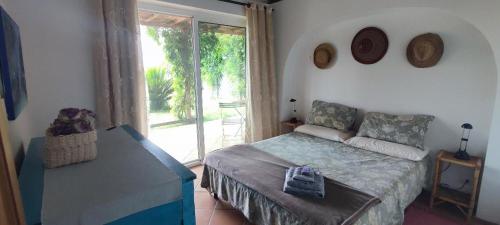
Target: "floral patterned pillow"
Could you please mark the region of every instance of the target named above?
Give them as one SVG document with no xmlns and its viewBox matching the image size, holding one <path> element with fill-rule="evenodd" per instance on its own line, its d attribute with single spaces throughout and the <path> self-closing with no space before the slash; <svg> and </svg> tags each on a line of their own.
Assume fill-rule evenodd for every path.
<svg viewBox="0 0 500 225">
<path fill-rule="evenodd" d="M 434 120 L 435 116 L 425 115 L 393 115 L 375 112 L 367 112 L 356 136 L 368 137 L 391 142 L 412 146 L 422 149 L 424 149 L 424 137 L 430 124 Z"/>
<path fill-rule="evenodd" d="M 326 127 L 332 128 L 343 131 L 347 131 L 351 130 L 354 124 L 356 118 L 357 110 L 356 108 L 352 108 L 344 105 L 334 103 L 330 103 L 318 100 L 315 100 L 312 105 L 312 109 L 307 118 L 306 122 L 309 124 Z"/>
</svg>

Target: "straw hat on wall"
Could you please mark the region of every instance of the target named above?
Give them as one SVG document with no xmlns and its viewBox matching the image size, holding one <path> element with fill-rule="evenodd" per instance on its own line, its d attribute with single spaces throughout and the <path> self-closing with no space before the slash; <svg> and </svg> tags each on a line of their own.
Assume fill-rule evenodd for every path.
<svg viewBox="0 0 500 225">
<path fill-rule="evenodd" d="M 429 33 L 419 35 L 412 39 L 407 48 L 407 58 L 410 63 L 414 66 L 418 68 L 424 68 L 431 67 L 437 64 L 441 58 L 444 50 L 444 46 L 443 41 L 438 34 Z"/>
<path fill-rule="evenodd" d="M 373 64 L 377 62 L 383 58 L 387 51 L 389 43 L 387 36 L 384 31 L 378 28 L 374 27 L 366 27 L 358 32 L 355 36 L 352 41 L 351 47 L 351 51 L 354 58 L 359 62 L 363 64 Z"/>
<path fill-rule="evenodd" d="M 328 43 L 325 43 L 321 44 L 315 49 L 313 57 L 314 64 L 319 68 L 321 69 L 325 69 L 331 66 L 331 65 L 335 59 L 336 55 L 336 51 L 334 47 L 330 44 Z"/>
</svg>

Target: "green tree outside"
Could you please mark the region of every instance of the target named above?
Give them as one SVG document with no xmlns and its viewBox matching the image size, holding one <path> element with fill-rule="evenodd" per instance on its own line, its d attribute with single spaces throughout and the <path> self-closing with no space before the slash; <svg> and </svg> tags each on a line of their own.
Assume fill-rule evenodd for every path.
<svg viewBox="0 0 500 225">
<path fill-rule="evenodd" d="M 145 73 L 148 89 L 149 100 L 150 104 L 150 110 L 153 112 L 170 111 L 170 107 L 169 102 L 172 96 L 173 92 L 172 83 L 172 79 L 169 79 L 166 75 L 166 69 L 161 67 L 154 67 L 148 68 Z"/>
<path fill-rule="evenodd" d="M 171 70 L 173 79 L 173 86 L 174 94 L 172 100 L 172 110 L 179 119 L 192 119 L 193 117 L 192 111 L 194 110 L 195 100 L 194 88 L 195 84 L 194 80 L 192 40 L 191 23 L 187 22 L 182 22 L 173 27 L 148 27 L 148 33 L 163 49 L 165 53 L 167 62 L 171 64 L 172 66 Z"/>
<path fill-rule="evenodd" d="M 162 48 L 165 54 L 167 63 L 171 65 L 172 84 L 173 92 L 171 103 L 167 103 L 171 112 L 172 112 L 180 119 L 191 119 L 193 111 L 195 107 L 195 87 L 193 57 L 191 22 L 181 22 L 172 27 L 148 27 L 148 35 L 154 39 Z M 212 88 L 218 96 L 222 81 L 226 75 L 228 80 L 235 85 L 235 93 L 242 101 L 245 97 L 246 88 L 245 71 L 245 56 L 246 52 L 245 35 L 240 35 L 228 34 L 211 31 L 204 31 L 200 33 L 200 50 L 201 76 L 203 84 Z"/>
</svg>

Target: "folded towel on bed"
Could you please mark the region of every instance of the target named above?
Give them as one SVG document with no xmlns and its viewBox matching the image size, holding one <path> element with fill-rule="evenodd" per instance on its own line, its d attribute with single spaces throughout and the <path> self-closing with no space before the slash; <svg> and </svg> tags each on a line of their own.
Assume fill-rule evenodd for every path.
<svg viewBox="0 0 500 225">
<path fill-rule="evenodd" d="M 313 176 L 315 171 L 312 168 L 308 166 L 305 166 L 301 167 L 301 175 L 308 176 Z"/>
<path fill-rule="evenodd" d="M 293 180 L 295 180 L 300 181 L 313 183 L 315 181 L 314 178 L 314 173 L 313 173 L 310 175 L 303 175 L 302 172 L 302 167 L 291 167 L 294 169 L 293 174 Z"/>
<path fill-rule="evenodd" d="M 296 188 L 307 190 L 315 191 L 319 191 L 324 188 L 324 179 L 322 175 L 319 172 L 313 173 L 314 178 L 314 182 L 307 182 L 299 180 L 294 180 L 293 177 L 295 169 L 293 167 L 287 170 L 286 178 L 290 177 L 290 179 L 286 179 L 286 184 L 291 187 Z"/>
<path fill-rule="evenodd" d="M 317 181 L 311 184 L 307 184 L 306 182 L 296 181 L 293 180 L 294 168 L 287 169 L 283 190 L 284 192 L 289 194 L 301 196 L 305 196 L 317 198 L 324 198 L 325 194 L 324 185 L 324 180 L 323 176 L 319 175 L 315 175 Z"/>
</svg>

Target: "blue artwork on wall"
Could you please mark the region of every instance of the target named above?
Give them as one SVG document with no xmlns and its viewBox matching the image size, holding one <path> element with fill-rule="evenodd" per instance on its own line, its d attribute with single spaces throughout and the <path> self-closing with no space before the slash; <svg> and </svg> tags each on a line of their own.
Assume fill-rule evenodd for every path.
<svg viewBox="0 0 500 225">
<path fill-rule="evenodd" d="M 2 84 L 2 96 L 4 99 L 7 112 L 7 116 L 9 120 L 15 120 L 27 103 L 27 94 L 25 77 L 22 53 L 20 34 L 18 26 L 2 7 L 0 7 L 0 69 Z"/>
</svg>

